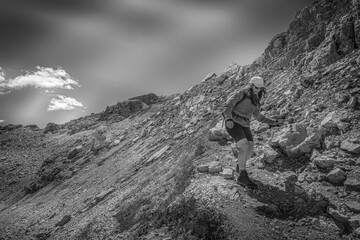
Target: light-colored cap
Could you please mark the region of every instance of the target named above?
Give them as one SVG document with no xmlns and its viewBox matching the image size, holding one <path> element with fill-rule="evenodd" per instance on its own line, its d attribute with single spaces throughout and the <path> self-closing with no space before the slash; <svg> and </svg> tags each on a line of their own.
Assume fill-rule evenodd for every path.
<svg viewBox="0 0 360 240">
<path fill-rule="evenodd" d="M 259 88 L 265 88 L 264 82 L 263 78 L 258 76 L 253 76 L 255 77 L 252 77 L 249 83 L 249 84 L 253 84 L 255 86 Z"/>
</svg>

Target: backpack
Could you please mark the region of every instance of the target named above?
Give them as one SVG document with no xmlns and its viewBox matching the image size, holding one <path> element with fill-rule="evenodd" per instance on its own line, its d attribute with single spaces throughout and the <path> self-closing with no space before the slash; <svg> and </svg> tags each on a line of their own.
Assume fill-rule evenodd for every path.
<svg viewBox="0 0 360 240">
<path fill-rule="evenodd" d="M 240 100 L 234 105 L 233 109 L 241 102 L 246 98 L 247 98 L 247 94 L 245 93 L 244 92 L 242 99 Z M 226 119 L 225 120 L 225 115 L 224 114 L 225 108 L 222 112 L 222 113 L 223 120 L 222 127 L 224 127 L 224 123 Z"/>
</svg>

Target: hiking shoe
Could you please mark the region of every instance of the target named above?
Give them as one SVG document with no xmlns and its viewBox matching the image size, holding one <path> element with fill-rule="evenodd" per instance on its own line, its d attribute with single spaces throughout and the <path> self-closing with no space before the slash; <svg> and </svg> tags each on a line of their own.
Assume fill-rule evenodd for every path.
<svg viewBox="0 0 360 240">
<path fill-rule="evenodd" d="M 250 179 L 249 179 L 247 171 L 241 171 L 237 180 L 237 183 L 244 187 L 248 187 L 252 189 L 258 189 L 258 187 L 256 183 L 255 183 Z"/>
</svg>

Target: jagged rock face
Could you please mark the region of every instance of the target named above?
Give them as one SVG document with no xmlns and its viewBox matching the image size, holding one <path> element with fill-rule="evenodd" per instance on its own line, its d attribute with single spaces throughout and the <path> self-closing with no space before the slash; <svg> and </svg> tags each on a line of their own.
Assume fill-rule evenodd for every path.
<svg viewBox="0 0 360 240">
<path fill-rule="evenodd" d="M 305 8 L 297 13 L 296 17 L 290 24 L 288 31 L 277 35 L 271 40 L 262 57 L 262 61 L 257 61 L 256 64 L 276 68 L 294 66 L 301 70 L 315 70 L 319 68 L 330 64 L 340 59 L 354 50 L 359 48 L 360 36 L 360 30 L 359 1 L 346 0 L 346 1 L 337 0 L 327 1 L 318 1 L 313 5 Z"/>
<path fill-rule="evenodd" d="M 148 105 L 151 105 L 156 103 L 160 100 L 158 96 L 156 94 L 152 93 L 144 95 L 143 95 L 131 98 L 128 99 L 131 100 L 139 100 Z"/>
<path fill-rule="evenodd" d="M 149 106 L 140 100 L 136 99 L 133 100 L 129 100 L 117 103 L 117 104 L 112 106 L 108 106 L 105 111 L 100 114 L 99 120 L 103 121 L 112 119 L 115 121 L 120 121 L 139 111 L 148 107 Z M 153 102 L 152 97 L 150 100 L 145 98 L 144 100 L 148 102 Z"/>
</svg>

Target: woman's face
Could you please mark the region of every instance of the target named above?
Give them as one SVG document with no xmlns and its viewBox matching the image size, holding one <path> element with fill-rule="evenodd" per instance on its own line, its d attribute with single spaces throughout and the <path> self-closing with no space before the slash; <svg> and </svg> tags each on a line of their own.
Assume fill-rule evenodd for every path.
<svg viewBox="0 0 360 240">
<path fill-rule="evenodd" d="M 258 87 L 257 87 L 254 85 L 252 85 L 252 89 L 255 94 L 258 94 L 260 92 L 262 88 Z"/>
</svg>

